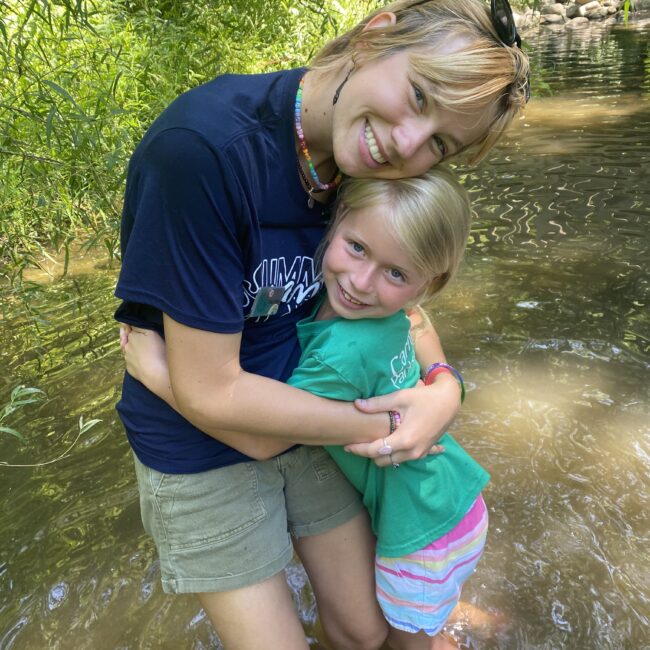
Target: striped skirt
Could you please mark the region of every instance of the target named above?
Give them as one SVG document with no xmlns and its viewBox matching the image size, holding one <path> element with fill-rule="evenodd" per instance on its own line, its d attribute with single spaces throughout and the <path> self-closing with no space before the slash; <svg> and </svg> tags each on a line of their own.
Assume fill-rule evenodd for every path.
<svg viewBox="0 0 650 650">
<path fill-rule="evenodd" d="M 484 547 L 488 528 L 488 514 L 483 498 L 479 495 L 470 509 L 460 522 L 448 533 L 422 549 L 406 556 L 394 558 L 375 556 L 375 571 L 377 598 L 387 621 L 394 628 L 414 633 L 422 630 L 431 637 L 441 631 L 447 619 L 459 600 L 462 586 L 475 569 Z"/>
</svg>

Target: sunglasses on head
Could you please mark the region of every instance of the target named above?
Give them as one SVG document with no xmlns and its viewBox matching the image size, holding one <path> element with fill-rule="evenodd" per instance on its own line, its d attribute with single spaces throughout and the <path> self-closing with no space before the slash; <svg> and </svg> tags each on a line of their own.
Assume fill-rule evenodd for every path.
<svg viewBox="0 0 650 650">
<path fill-rule="evenodd" d="M 517 31 L 514 16 L 510 4 L 508 0 L 491 0 L 491 19 L 496 32 L 501 41 L 507 46 L 512 47 L 516 46 L 521 50 L 522 41 Z M 529 101 L 531 92 L 530 87 L 530 72 L 528 72 L 526 80 L 525 97 L 525 102 Z M 418 0 L 404 9 L 411 9 L 431 1 L 432 0 Z"/>
<path fill-rule="evenodd" d="M 511 47 L 516 46 L 521 49 L 522 42 L 517 30 L 512 10 L 508 0 L 491 0 L 491 16 L 494 28 L 497 34 L 504 44 Z M 531 92 L 530 83 L 530 72 L 529 70 L 526 78 L 525 99 L 526 103 L 529 101 Z"/>
<path fill-rule="evenodd" d="M 497 34 L 503 43 L 508 46 L 513 46 L 515 43 L 521 50 L 521 39 L 516 29 L 514 17 L 511 7 L 508 0 L 491 0 L 491 18 Z M 430 2 L 432 0 L 419 0 L 404 8 L 403 10 L 411 9 L 423 4 Z"/>
<path fill-rule="evenodd" d="M 494 27 L 499 37 L 503 43 L 511 47 L 515 45 L 521 49 L 522 42 L 517 30 L 512 10 L 508 0 L 491 0 L 491 16 Z"/>
</svg>

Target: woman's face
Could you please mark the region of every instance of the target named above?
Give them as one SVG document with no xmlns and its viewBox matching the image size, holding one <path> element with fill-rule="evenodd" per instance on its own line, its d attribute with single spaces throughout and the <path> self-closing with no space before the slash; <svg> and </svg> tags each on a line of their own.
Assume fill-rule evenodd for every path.
<svg viewBox="0 0 650 650">
<path fill-rule="evenodd" d="M 488 103 L 484 108 L 460 112 L 440 107 L 436 102 L 432 84 L 412 69 L 407 50 L 356 67 L 342 90 L 333 113 L 333 153 L 339 167 L 344 174 L 359 178 L 377 178 L 390 179 L 417 176 L 478 140 L 488 130 L 491 114 Z M 462 42 L 450 41 L 444 48 L 450 52 L 462 46 Z"/>
</svg>

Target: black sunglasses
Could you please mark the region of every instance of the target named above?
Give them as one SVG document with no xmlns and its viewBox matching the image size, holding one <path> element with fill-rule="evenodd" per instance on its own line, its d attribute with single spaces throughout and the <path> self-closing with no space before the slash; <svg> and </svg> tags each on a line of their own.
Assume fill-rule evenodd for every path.
<svg viewBox="0 0 650 650">
<path fill-rule="evenodd" d="M 510 47 L 516 46 L 521 50 L 522 41 L 517 31 L 514 16 L 510 4 L 508 0 L 491 0 L 491 16 L 493 25 L 497 34 L 503 43 Z M 530 71 L 527 76 L 526 85 L 526 94 L 525 101 L 528 102 L 530 95 Z M 431 0 L 419 0 L 405 8 L 411 9 L 425 3 Z"/>
<path fill-rule="evenodd" d="M 522 41 L 517 31 L 512 10 L 508 0 L 491 0 L 491 15 L 493 24 L 498 35 L 505 45 L 512 46 L 516 44 L 521 50 Z"/>
<path fill-rule="evenodd" d="M 497 34 L 504 44 L 511 47 L 515 45 L 520 49 L 522 44 L 521 38 L 516 30 L 516 26 L 512 10 L 508 0 L 491 0 L 491 18 Z M 529 70 L 526 77 L 525 98 L 525 103 L 529 101 L 531 93 L 530 76 Z"/>
<path fill-rule="evenodd" d="M 513 13 L 508 0 L 491 0 L 491 18 L 497 34 L 504 44 L 512 47 L 515 43 L 521 50 L 521 38 L 517 32 Z M 418 0 L 406 7 L 401 11 L 409 10 L 426 3 L 430 2 L 430 0 Z"/>
</svg>

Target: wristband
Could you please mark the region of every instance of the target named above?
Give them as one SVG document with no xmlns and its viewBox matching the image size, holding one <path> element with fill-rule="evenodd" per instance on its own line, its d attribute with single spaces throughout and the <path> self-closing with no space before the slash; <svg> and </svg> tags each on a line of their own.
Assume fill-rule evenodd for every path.
<svg viewBox="0 0 650 650">
<path fill-rule="evenodd" d="M 444 372 L 448 372 L 452 374 L 458 382 L 461 390 L 461 405 L 464 401 L 466 392 L 463 379 L 459 372 L 453 367 L 445 363 L 438 362 L 430 365 L 427 369 L 424 378 L 424 385 L 430 385 L 437 374 Z"/>
<path fill-rule="evenodd" d="M 453 376 L 453 373 L 448 369 L 444 367 L 437 367 L 428 372 L 426 376 L 427 385 L 432 384 L 435 377 L 439 375 L 444 373 L 449 374 Z"/>
</svg>

